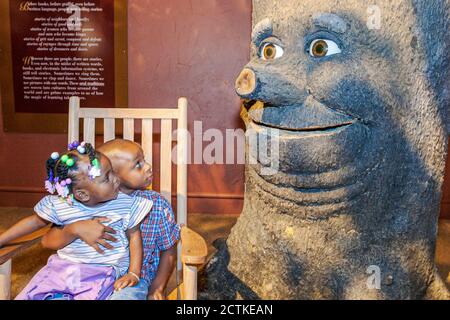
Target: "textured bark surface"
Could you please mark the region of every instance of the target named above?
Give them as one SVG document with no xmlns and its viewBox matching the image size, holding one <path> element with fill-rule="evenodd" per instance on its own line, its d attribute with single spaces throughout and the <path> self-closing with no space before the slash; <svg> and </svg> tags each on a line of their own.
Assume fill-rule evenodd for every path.
<svg viewBox="0 0 450 320">
<path fill-rule="evenodd" d="M 374 12 L 364 1 L 312 0 L 253 0 L 253 35 L 252 54 L 245 76 L 237 80 L 237 92 L 245 99 L 264 102 L 242 111 L 247 127 L 262 133 L 267 127 L 279 128 L 279 171 L 271 176 L 260 173 L 265 162 L 246 165 L 245 202 L 243 211 L 227 240 L 219 244 L 219 251 L 209 264 L 202 279 L 200 298 L 283 299 L 445 299 L 450 297 L 444 284 L 437 274 L 434 259 L 438 215 L 447 149 L 447 109 L 449 105 L 449 73 L 450 51 L 449 4 L 448 0 L 380 0 L 374 2 L 381 18 L 379 28 L 368 28 L 368 22 Z M 321 57 L 311 56 L 311 43 L 319 39 L 331 40 L 341 52 Z M 261 47 L 266 43 L 276 44 L 280 57 L 264 60 Z M 373 278 L 368 273 L 374 266 L 380 270 L 380 289 L 374 289 L 367 284 Z M 255 86 L 248 79 L 253 73 Z"/>
</svg>

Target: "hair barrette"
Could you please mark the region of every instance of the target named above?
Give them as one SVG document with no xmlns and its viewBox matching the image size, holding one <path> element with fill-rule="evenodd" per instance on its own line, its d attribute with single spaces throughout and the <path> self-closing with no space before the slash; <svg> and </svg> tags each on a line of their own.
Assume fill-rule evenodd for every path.
<svg viewBox="0 0 450 320">
<path fill-rule="evenodd" d="M 67 185 L 66 184 L 62 185 L 61 183 L 57 182 L 55 185 L 55 189 L 59 196 L 66 199 L 69 195 L 69 189 Z"/>
<path fill-rule="evenodd" d="M 62 156 L 60 160 L 63 163 L 68 167 L 70 168 L 71 167 L 75 164 L 75 161 L 66 154 Z"/>
<path fill-rule="evenodd" d="M 76 150 L 81 154 L 85 154 L 86 152 L 86 142 L 83 141 L 83 142 L 74 141 L 68 145 L 68 150 L 71 151 Z"/>
<path fill-rule="evenodd" d="M 59 153 L 58 152 L 54 152 L 51 154 L 51 158 L 54 160 L 58 160 L 59 158 Z"/>
<path fill-rule="evenodd" d="M 70 151 L 77 149 L 77 147 L 81 144 L 77 141 L 73 141 L 75 142 L 69 143 L 68 148 L 69 152 Z"/>
<path fill-rule="evenodd" d="M 90 166 L 88 174 L 90 179 L 93 180 L 97 177 L 101 176 L 101 169 L 95 166 Z"/>
<path fill-rule="evenodd" d="M 64 187 L 70 185 L 72 182 L 73 181 L 69 178 L 66 179 L 60 182 L 60 185 Z"/>
<path fill-rule="evenodd" d="M 53 195 L 54 194 L 56 190 L 54 185 L 50 180 L 46 180 L 44 184 L 45 188 L 47 192 Z"/>
</svg>

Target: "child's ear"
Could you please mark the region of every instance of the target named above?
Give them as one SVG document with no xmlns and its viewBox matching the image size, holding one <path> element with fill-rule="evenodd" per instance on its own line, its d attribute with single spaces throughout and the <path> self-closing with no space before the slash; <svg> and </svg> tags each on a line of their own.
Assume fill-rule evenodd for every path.
<svg viewBox="0 0 450 320">
<path fill-rule="evenodd" d="M 78 189 L 74 190 L 74 195 L 75 199 L 81 202 L 88 202 L 90 199 L 90 195 L 88 191 L 84 189 Z"/>
</svg>

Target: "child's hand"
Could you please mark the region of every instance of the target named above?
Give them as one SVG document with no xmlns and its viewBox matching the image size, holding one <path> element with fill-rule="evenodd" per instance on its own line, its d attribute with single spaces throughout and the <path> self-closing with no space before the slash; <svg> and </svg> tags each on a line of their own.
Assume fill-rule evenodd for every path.
<svg viewBox="0 0 450 320">
<path fill-rule="evenodd" d="M 165 300 L 165 296 L 163 291 L 158 289 L 154 291 L 149 293 L 148 298 L 148 300 Z"/>
<path fill-rule="evenodd" d="M 127 287 L 134 286 L 139 282 L 136 276 L 133 275 L 129 273 L 130 274 L 127 274 L 115 281 L 114 286 L 115 291 L 119 291 Z"/>
<path fill-rule="evenodd" d="M 98 217 L 91 220 L 80 221 L 76 222 L 69 226 L 71 231 L 82 240 L 97 251 L 102 254 L 104 253 L 100 246 L 101 246 L 107 249 L 113 249 L 113 246 L 106 241 L 118 242 L 116 241 L 118 240 L 111 235 L 117 232 L 113 229 L 102 224 L 111 220 L 103 217 Z"/>
</svg>

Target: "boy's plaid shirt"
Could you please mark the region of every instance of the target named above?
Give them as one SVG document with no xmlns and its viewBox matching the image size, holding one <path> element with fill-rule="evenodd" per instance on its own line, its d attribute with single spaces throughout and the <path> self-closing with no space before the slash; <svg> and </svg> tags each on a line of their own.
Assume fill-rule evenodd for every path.
<svg viewBox="0 0 450 320">
<path fill-rule="evenodd" d="M 137 191 L 134 195 L 144 197 L 153 201 L 153 205 L 151 211 L 141 223 L 141 233 L 143 244 L 143 262 L 141 274 L 141 278 L 146 279 L 150 285 L 156 276 L 160 260 L 160 253 L 174 246 L 180 238 L 180 227 L 176 223 L 171 205 L 169 203 L 163 196 L 156 192 L 149 190 Z"/>
</svg>

